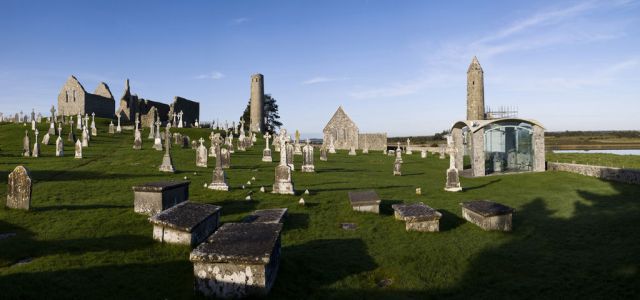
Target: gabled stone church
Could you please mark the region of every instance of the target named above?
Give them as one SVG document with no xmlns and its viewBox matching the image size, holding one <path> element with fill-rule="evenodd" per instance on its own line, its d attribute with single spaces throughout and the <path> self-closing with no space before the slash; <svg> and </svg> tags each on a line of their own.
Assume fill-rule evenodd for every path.
<svg viewBox="0 0 640 300">
<path fill-rule="evenodd" d="M 387 133 L 359 133 L 359 128 L 346 113 L 342 107 L 340 106 L 323 130 L 323 146 L 328 147 L 332 138 L 334 146 L 337 149 L 349 150 L 352 146 L 356 149 L 383 150 L 387 147 Z"/>
<path fill-rule="evenodd" d="M 58 96 L 58 114 L 67 116 L 80 114 L 82 115 L 95 113 L 96 117 L 111 118 L 114 116 L 115 106 L 115 100 L 109 88 L 106 83 L 102 82 L 98 85 L 93 94 L 87 92 L 79 81 L 72 75 L 68 79 L 62 88 Z"/>
</svg>

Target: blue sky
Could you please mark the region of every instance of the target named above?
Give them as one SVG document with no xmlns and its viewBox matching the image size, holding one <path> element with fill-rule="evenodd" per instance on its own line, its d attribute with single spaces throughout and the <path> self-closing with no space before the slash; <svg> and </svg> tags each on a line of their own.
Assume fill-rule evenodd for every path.
<svg viewBox="0 0 640 300">
<path fill-rule="evenodd" d="M 0 112 L 9 113 L 48 110 L 68 76 L 74 74 L 90 93 L 101 80 L 108 84 L 117 101 L 122 94 L 125 79 L 130 78 L 132 91 L 144 98 L 168 103 L 177 95 L 201 102 L 201 119 L 237 120 L 249 98 L 250 75 L 259 72 L 265 75 L 265 90 L 279 100 L 281 120 L 290 131 L 298 129 L 306 136 L 317 136 L 340 104 L 364 132 L 388 132 L 391 136 L 432 134 L 447 128 L 466 114 L 466 68 L 475 54 L 485 70 L 485 103 L 490 106 L 517 105 L 520 117 L 538 119 L 550 130 L 640 129 L 640 3 L 636 1 L 253 1 L 21 1 L 3 0 L 0 5 Z"/>
</svg>

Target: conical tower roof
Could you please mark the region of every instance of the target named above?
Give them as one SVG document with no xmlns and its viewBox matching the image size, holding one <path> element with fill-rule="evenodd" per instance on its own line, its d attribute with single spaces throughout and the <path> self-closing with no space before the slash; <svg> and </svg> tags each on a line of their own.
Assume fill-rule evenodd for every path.
<svg viewBox="0 0 640 300">
<path fill-rule="evenodd" d="M 476 56 L 474 56 L 471 63 L 470 64 L 468 69 L 468 73 L 469 72 L 473 70 L 476 70 L 483 71 L 481 66 Z"/>
</svg>

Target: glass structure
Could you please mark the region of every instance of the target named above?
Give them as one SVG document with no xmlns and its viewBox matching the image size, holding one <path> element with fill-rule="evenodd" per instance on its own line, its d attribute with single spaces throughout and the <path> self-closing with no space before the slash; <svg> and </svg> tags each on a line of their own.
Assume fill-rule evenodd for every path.
<svg viewBox="0 0 640 300">
<path fill-rule="evenodd" d="M 532 171 L 534 158 L 532 138 L 533 134 L 533 129 L 531 124 L 520 122 L 498 122 L 487 125 L 484 132 L 485 158 L 485 170 L 486 174 L 505 172 L 509 172 Z"/>
</svg>

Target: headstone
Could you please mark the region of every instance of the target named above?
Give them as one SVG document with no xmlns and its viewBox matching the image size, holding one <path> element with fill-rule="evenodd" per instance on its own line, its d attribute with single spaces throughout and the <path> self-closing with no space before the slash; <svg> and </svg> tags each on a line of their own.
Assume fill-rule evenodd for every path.
<svg viewBox="0 0 640 300">
<path fill-rule="evenodd" d="M 182 145 L 183 143 L 182 133 L 177 132 L 173 134 L 174 144 L 177 145 Z"/>
<path fill-rule="evenodd" d="M 302 153 L 301 144 L 298 142 L 297 141 L 294 145 L 294 153 L 292 154 L 297 155 L 302 155 Z"/>
<path fill-rule="evenodd" d="M 200 128 L 200 125 L 198 119 L 196 118 L 194 126 L 197 128 Z"/>
<path fill-rule="evenodd" d="M 402 163 L 396 160 L 394 163 L 393 175 L 396 176 L 401 176 L 401 167 Z"/>
<path fill-rule="evenodd" d="M 92 115 L 91 132 L 92 137 L 93 136 L 97 136 L 97 130 L 95 122 L 95 112 L 93 112 Z"/>
<path fill-rule="evenodd" d="M 222 155 L 221 160 L 222 168 L 224 169 L 228 169 L 230 168 L 231 154 L 231 150 L 230 150 L 226 148 L 221 148 L 220 150 Z"/>
<path fill-rule="evenodd" d="M 285 146 L 286 152 L 285 150 L 286 156 L 286 162 L 287 164 L 293 172 L 295 170 L 294 161 L 294 146 L 289 143 Z"/>
<path fill-rule="evenodd" d="M 31 126 L 32 130 L 35 130 L 36 128 L 36 121 L 34 120 L 31 121 Z"/>
<path fill-rule="evenodd" d="M 110 121 L 108 132 L 110 134 L 115 134 L 115 127 L 113 123 L 113 121 Z"/>
<path fill-rule="evenodd" d="M 154 143 L 153 148 L 158 151 L 162 151 L 163 150 L 162 145 L 162 140 L 161 136 L 160 127 L 161 123 L 159 119 L 155 122 L 156 127 L 155 130 Z"/>
<path fill-rule="evenodd" d="M 349 192 L 348 195 L 351 206 L 354 211 L 366 212 L 370 212 L 374 213 L 379 214 L 379 205 L 381 200 L 375 191 L 371 190 L 367 190 L 365 191 Z"/>
<path fill-rule="evenodd" d="M 268 294 L 275 281 L 280 262 L 281 244 L 280 236 L 283 225 L 279 223 L 226 223 L 210 236 L 207 242 L 201 244 L 191 252 L 190 260 L 193 264 L 193 270 L 195 278 L 195 290 L 207 297 L 226 298 L 240 298 L 264 296 Z"/>
<path fill-rule="evenodd" d="M 171 140 L 170 135 L 171 137 L 170 128 L 170 124 L 168 124 L 165 131 L 165 154 L 163 155 L 163 159 L 162 163 L 159 168 L 160 172 L 165 172 L 174 173 L 175 169 L 172 163 L 172 159 L 170 151 L 171 145 Z"/>
<path fill-rule="evenodd" d="M 314 163 L 314 150 L 313 146 L 310 145 L 310 142 L 308 138 L 306 141 L 306 145 L 304 146 L 302 150 L 303 154 L 303 162 L 302 169 L 301 167 L 302 172 L 312 173 L 315 172 Z"/>
<path fill-rule="evenodd" d="M 463 218 L 470 222 L 475 224 L 485 230 L 512 231 L 512 215 L 515 209 L 495 202 L 484 200 L 477 200 L 463 203 L 459 203 L 462 207 L 462 214 Z"/>
<path fill-rule="evenodd" d="M 216 157 L 217 153 L 215 149 L 215 144 L 214 146 L 213 140 L 215 137 L 215 133 L 212 131 L 210 134 L 209 138 L 210 140 L 210 145 L 211 145 L 208 152 L 208 156 L 211 157 Z"/>
<path fill-rule="evenodd" d="M 117 122 L 116 133 L 120 133 L 122 132 L 121 121 L 121 115 L 119 112 L 117 115 Z M 139 122 L 136 113 L 136 123 L 138 123 Z M 137 125 L 136 126 L 137 128 Z"/>
<path fill-rule="evenodd" d="M 178 124 L 178 128 L 183 128 L 183 111 L 180 111 L 178 114 L 179 120 Z"/>
<path fill-rule="evenodd" d="M 198 142 L 195 141 L 197 140 L 193 140 L 192 142 L 191 140 L 191 149 L 193 150 L 197 150 L 198 148 Z"/>
<path fill-rule="evenodd" d="M 406 225 L 406 231 L 435 232 L 439 232 L 439 221 L 442 216 L 442 214 L 436 210 L 420 202 L 419 203 L 407 204 L 393 204 L 392 207 L 394 211 L 395 219 L 405 221 Z"/>
<path fill-rule="evenodd" d="M 134 138 L 134 142 L 133 149 L 138 150 L 140 150 L 142 146 L 142 140 L 141 136 L 142 134 L 138 126 L 140 122 L 139 121 L 136 117 L 135 123 Z"/>
<path fill-rule="evenodd" d="M 412 151 L 410 145 L 410 140 L 408 137 L 407 139 L 406 154 L 408 155 L 412 155 Z"/>
<path fill-rule="evenodd" d="M 446 176 L 447 176 L 446 180 L 445 191 L 453 192 L 457 192 L 462 190 L 460 183 L 458 171 L 455 166 L 455 155 L 457 151 L 453 144 L 453 139 L 450 134 L 447 138 L 448 146 L 447 151 L 449 152 L 450 160 L 450 165 L 447 171 Z"/>
<path fill-rule="evenodd" d="M 84 147 L 88 147 L 89 145 L 89 137 L 88 130 L 85 126 L 82 131 L 82 146 Z"/>
<path fill-rule="evenodd" d="M 23 156 L 26 157 L 30 157 L 31 153 L 30 144 L 30 139 L 28 135 L 28 131 L 26 129 L 25 131 L 25 136 L 23 139 Z"/>
<path fill-rule="evenodd" d="M 79 159 L 83 158 L 82 149 L 82 142 L 78 139 L 75 144 L 75 158 Z"/>
<path fill-rule="evenodd" d="M 31 196 L 32 182 L 29 170 L 22 166 L 18 166 L 8 175 L 8 181 L 7 196 L 6 207 L 14 209 L 18 209 L 29 210 L 31 203 Z"/>
<path fill-rule="evenodd" d="M 44 145 L 49 145 L 50 140 L 50 136 L 49 133 L 47 133 L 43 136 L 42 143 Z"/>
<path fill-rule="evenodd" d="M 207 167 L 207 160 L 208 158 L 207 153 L 207 149 L 204 145 L 204 138 L 200 138 L 199 142 L 201 142 L 196 151 L 196 166 L 199 167 Z"/>
<path fill-rule="evenodd" d="M 36 129 L 34 132 L 35 137 L 35 141 L 32 152 L 31 156 L 34 157 L 39 157 L 40 151 L 40 146 L 38 141 L 38 137 L 39 131 Z"/>
<path fill-rule="evenodd" d="M 276 137 L 280 146 L 284 151 L 280 151 L 280 160 L 279 164 L 275 169 L 275 181 L 272 189 L 272 193 L 279 194 L 294 194 L 294 188 L 291 176 L 291 168 L 287 164 L 287 142 L 291 139 L 287 134 L 286 129 L 282 129 L 278 137 Z"/>
<path fill-rule="evenodd" d="M 76 139 L 75 132 L 73 125 L 74 122 L 73 121 L 72 117 L 70 117 L 70 129 L 68 137 L 68 141 L 74 143 L 75 143 Z"/>
<path fill-rule="evenodd" d="M 82 125 L 83 121 L 82 123 L 82 117 L 80 113 L 78 113 L 76 119 L 77 120 L 76 129 L 81 130 L 83 126 Z"/>
<path fill-rule="evenodd" d="M 421 151 L 421 158 L 426 158 L 427 156 L 427 151 L 428 150 L 424 149 L 422 150 Z"/>
<path fill-rule="evenodd" d="M 265 147 L 263 150 L 262 162 L 271 162 L 273 161 L 271 153 L 271 150 L 269 146 L 269 140 L 271 137 L 271 136 L 268 132 L 264 134 L 265 142 Z"/>
<path fill-rule="evenodd" d="M 228 191 L 229 187 L 226 180 L 226 175 L 222 167 L 222 156 L 220 144 L 222 143 L 222 139 L 219 134 L 215 134 L 211 142 L 216 146 L 214 147 L 218 153 L 216 153 L 216 163 L 215 168 L 213 172 L 213 178 L 211 182 L 208 187 L 210 189 L 222 191 Z"/>
<path fill-rule="evenodd" d="M 182 142 L 182 148 L 185 149 L 189 148 L 191 144 L 191 142 L 190 137 L 185 135 L 185 136 L 182 137 L 183 141 Z"/>
<path fill-rule="evenodd" d="M 55 124 L 56 123 L 52 122 L 51 121 L 50 126 L 48 130 L 48 134 L 53 135 L 55 134 Z"/>
<path fill-rule="evenodd" d="M 320 159 L 321 161 L 325 161 L 329 160 L 327 158 L 327 149 L 324 147 L 323 146 L 320 150 Z"/>
<path fill-rule="evenodd" d="M 400 147 L 400 142 L 398 142 L 397 145 L 397 147 L 395 151 L 396 159 L 397 162 L 398 160 L 401 164 L 403 162 L 402 155 L 402 151 Z"/>
<path fill-rule="evenodd" d="M 354 146 L 351 146 L 348 155 L 352 156 L 356 156 L 356 154 L 357 156 L 356 151 Z"/>
<path fill-rule="evenodd" d="M 56 141 L 56 155 L 57 157 L 61 157 L 64 156 L 63 151 L 64 153 L 63 140 L 59 135 Z"/>
<path fill-rule="evenodd" d="M 186 201 L 156 214 L 148 219 L 153 225 L 153 239 L 162 242 L 176 244 L 188 245 L 193 247 L 201 243 L 215 231 L 219 225 L 221 207 L 215 205 Z"/>
</svg>

